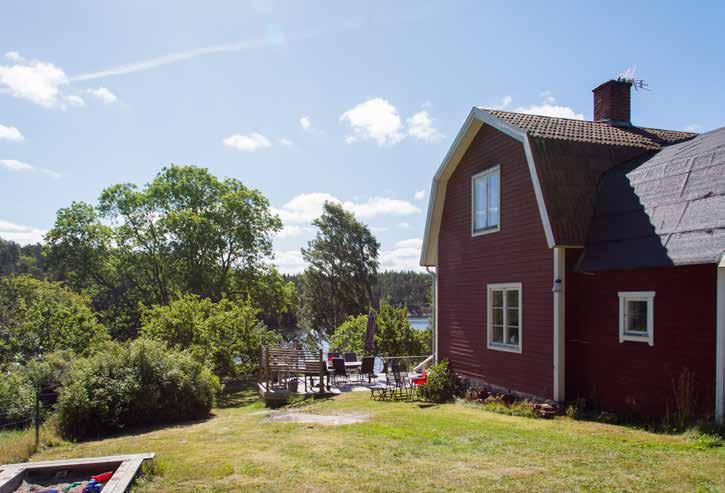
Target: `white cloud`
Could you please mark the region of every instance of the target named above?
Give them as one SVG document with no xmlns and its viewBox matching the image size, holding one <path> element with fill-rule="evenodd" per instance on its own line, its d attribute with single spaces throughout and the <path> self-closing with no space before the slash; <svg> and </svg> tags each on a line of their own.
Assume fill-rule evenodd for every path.
<svg viewBox="0 0 725 493">
<path fill-rule="evenodd" d="M 382 216 L 401 216 L 413 214 L 420 212 L 418 208 L 408 201 L 383 197 L 372 197 L 363 202 L 343 201 L 328 193 L 317 192 L 300 194 L 285 204 L 279 209 L 274 210 L 280 217 L 285 224 L 290 223 L 296 224 L 309 223 L 321 215 L 323 210 L 323 206 L 326 201 L 342 204 L 345 209 L 353 213 L 360 219 L 366 220 Z"/>
<path fill-rule="evenodd" d="M 585 116 L 581 113 L 577 113 L 571 108 L 567 106 L 555 105 L 545 103 L 517 108 L 513 111 L 521 113 L 545 116 L 583 120 Z"/>
<path fill-rule="evenodd" d="M 65 96 L 64 99 L 69 105 L 77 107 L 84 107 L 85 105 L 85 100 L 79 96 L 75 95 L 68 95 L 70 96 Z"/>
<path fill-rule="evenodd" d="M 281 231 L 275 236 L 280 239 L 302 236 L 301 235 L 305 232 L 307 228 L 304 228 L 300 226 L 292 225 L 285 225 Z"/>
<path fill-rule="evenodd" d="M 8 52 L 5 57 L 15 63 L 14 65 L 0 65 L 0 86 L 16 98 L 28 100 L 47 108 L 57 107 L 62 105 L 60 97 L 60 86 L 68 83 L 68 78 L 63 70 L 51 63 L 35 60 L 27 60 L 23 58 L 16 52 Z"/>
<path fill-rule="evenodd" d="M 414 238 L 397 242 L 392 250 L 385 250 L 381 252 L 380 258 L 381 270 L 407 270 L 422 271 L 423 269 L 419 264 L 420 255 L 422 246 L 422 239 L 418 238 Z"/>
<path fill-rule="evenodd" d="M 497 109 L 503 110 L 510 106 L 511 102 L 512 103 L 513 99 L 512 97 L 507 95 L 502 98 L 499 104 L 494 107 Z"/>
<path fill-rule="evenodd" d="M 284 146 L 289 147 L 293 146 L 295 144 L 290 140 L 285 138 L 281 138 L 280 140 L 279 138 L 279 143 Z"/>
<path fill-rule="evenodd" d="M 425 189 L 423 189 L 415 192 L 414 197 L 415 200 L 423 200 L 425 196 Z"/>
<path fill-rule="evenodd" d="M 0 124 L 0 140 L 19 141 L 23 141 L 24 137 L 22 133 L 15 127 L 9 126 L 5 126 Z"/>
<path fill-rule="evenodd" d="M 343 203 L 344 207 L 352 212 L 360 219 L 370 219 L 376 217 L 385 215 L 400 216 L 414 214 L 420 212 L 420 209 L 415 206 L 408 201 L 383 197 L 372 197 L 365 202 L 359 203 L 348 202 Z"/>
<path fill-rule="evenodd" d="M 684 131 L 698 133 L 702 131 L 702 125 L 695 123 L 691 123 L 684 128 Z M 2 133 L 0 127 L 0 138 Z"/>
<path fill-rule="evenodd" d="M 60 174 L 52 170 L 44 168 L 37 167 L 27 163 L 12 159 L 0 159 L 0 167 L 4 167 L 12 171 L 25 172 L 34 172 L 46 175 L 56 179 L 60 178 L 62 176 Z"/>
<path fill-rule="evenodd" d="M 254 132 L 248 135 L 235 134 L 224 139 L 224 145 L 244 151 L 252 152 L 260 149 L 272 147 L 272 145 L 269 139 L 260 133 Z"/>
<path fill-rule="evenodd" d="M 117 96 L 112 92 L 108 89 L 104 87 L 100 87 L 96 89 L 90 89 L 86 91 L 89 95 L 90 94 L 105 104 L 109 104 L 113 103 L 117 101 Z"/>
<path fill-rule="evenodd" d="M 302 256 L 300 250 L 287 250 L 283 251 L 274 251 L 274 264 L 276 265 L 280 272 L 288 274 L 295 274 L 303 272 L 307 265 Z"/>
<path fill-rule="evenodd" d="M 310 129 L 312 125 L 311 120 L 309 116 L 302 116 L 299 120 L 299 122 L 301 126 L 304 130 L 308 130 Z"/>
<path fill-rule="evenodd" d="M 17 51 L 10 51 L 4 54 L 6 59 L 17 62 L 22 61 L 23 59 Z"/>
<path fill-rule="evenodd" d="M 407 229 L 410 228 L 410 224 L 407 222 L 400 222 L 398 225 L 399 228 Z"/>
<path fill-rule="evenodd" d="M 7 240 L 13 241 L 22 245 L 34 243 L 42 242 L 43 238 L 47 231 L 29 226 L 14 223 L 6 220 L 0 219 L 0 238 Z"/>
<path fill-rule="evenodd" d="M 359 104 L 340 116 L 340 121 L 349 125 L 353 133 L 346 137 L 346 142 L 350 143 L 368 140 L 374 140 L 378 145 L 393 144 L 400 142 L 404 137 L 402 130 L 403 125 L 397 109 L 385 99 L 379 98 L 374 98 Z"/>
<path fill-rule="evenodd" d="M 409 136 L 428 142 L 438 142 L 443 136 L 433 125 L 433 120 L 427 110 L 423 110 L 414 114 L 413 116 L 407 119 L 408 129 L 407 131 Z"/>
</svg>

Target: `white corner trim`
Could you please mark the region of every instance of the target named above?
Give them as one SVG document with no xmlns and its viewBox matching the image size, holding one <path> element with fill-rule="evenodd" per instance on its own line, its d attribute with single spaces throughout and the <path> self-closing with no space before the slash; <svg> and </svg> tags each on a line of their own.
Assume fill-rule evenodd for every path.
<svg viewBox="0 0 725 493">
<path fill-rule="evenodd" d="M 435 266 L 438 262 L 438 236 L 448 179 L 459 163 L 482 124 L 486 124 L 506 134 L 522 143 L 533 186 L 542 223 L 549 248 L 553 248 L 555 244 L 553 233 L 532 153 L 530 140 L 526 132 L 520 128 L 509 124 L 495 117 L 486 110 L 474 107 L 469 114 L 439 167 L 433 179 L 426 218 L 426 222 L 420 262 L 421 266 Z"/>
<path fill-rule="evenodd" d="M 716 305 L 716 375 L 715 382 L 716 386 L 715 397 L 715 419 L 717 423 L 722 424 L 725 422 L 725 255 L 718 265 L 717 272 Z"/>
<path fill-rule="evenodd" d="M 618 293 L 619 301 L 619 342 L 631 341 L 636 342 L 645 342 L 654 347 L 654 305 L 655 291 L 628 291 Z M 627 301 L 647 301 L 647 335 L 632 334 L 625 331 L 625 310 Z"/>
</svg>

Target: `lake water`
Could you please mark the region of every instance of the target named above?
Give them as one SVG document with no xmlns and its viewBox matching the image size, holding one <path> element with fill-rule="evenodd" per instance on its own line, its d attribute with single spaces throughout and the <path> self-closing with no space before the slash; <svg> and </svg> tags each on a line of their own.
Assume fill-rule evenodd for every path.
<svg viewBox="0 0 725 493">
<path fill-rule="evenodd" d="M 408 321 L 414 329 L 421 330 L 428 329 L 430 325 L 428 317 L 417 317 L 409 316 Z"/>
</svg>

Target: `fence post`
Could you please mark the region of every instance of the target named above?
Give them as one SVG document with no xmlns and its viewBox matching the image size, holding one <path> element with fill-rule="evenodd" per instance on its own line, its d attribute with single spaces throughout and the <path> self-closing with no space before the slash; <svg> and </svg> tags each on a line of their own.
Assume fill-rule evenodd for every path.
<svg viewBox="0 0 725 493">
<path fill-rule="evenodd" d="M 324 383 L 325 369 L 324 367 L 323 348 L 319 349 L 320 369 L 320 384 L 319 391 L 320 395 L 324 394 L 324 387 L 325 389 Z"/>
<path fill-rule="evenodd" d="M 34 417 L 35 433 L 35 452 L 37 452 L 39 448 L 40 440 L 40 386 L 39 383 L 36 387 L 35 398 L 35 413 Z"/>
<path fill-rule="evenodd" d="M 269 352 L 269 348 L 267 345 L 265 348 L 266 361 L 265 362 L 265 375 L 266 385 L 265 392 L 270 392 L 270 369 Z"/>
</svg>

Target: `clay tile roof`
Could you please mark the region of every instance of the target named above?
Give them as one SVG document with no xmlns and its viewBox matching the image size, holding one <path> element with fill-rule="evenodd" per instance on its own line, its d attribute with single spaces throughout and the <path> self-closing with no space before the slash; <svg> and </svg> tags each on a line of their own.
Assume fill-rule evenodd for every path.
<svg viewBox="0 0 725 493">
<path fill-rule="evenodd" d="M 612 125 L 608 123 L 552 117 L 486 109 L 485 111 L 509 124 L 519 127 L 533 137 L 599 144 L 633 147 L 654 150 L 658 150 L 665 146 L 691 139 L 698 134 L 687 132 L 656 129 L 632 126 L 628 127 Z"/>
</svg>

